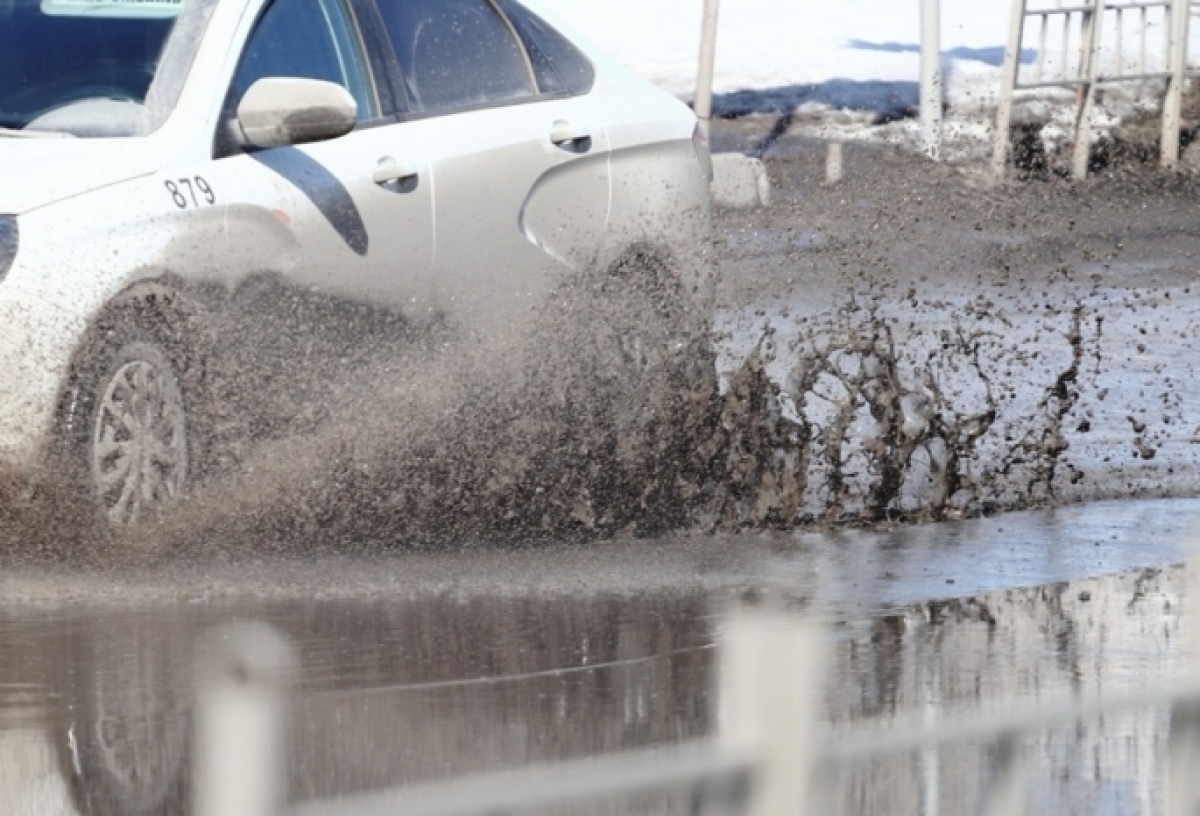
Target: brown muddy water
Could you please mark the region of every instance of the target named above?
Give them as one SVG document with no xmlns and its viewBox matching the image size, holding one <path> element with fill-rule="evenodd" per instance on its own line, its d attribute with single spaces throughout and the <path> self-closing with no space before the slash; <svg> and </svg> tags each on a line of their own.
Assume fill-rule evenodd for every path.
<svg viewBox="0 0 1200 816">
<path fill-rule="evenodd" d="M 59 566 L 10 566 L 0 576 L 0 813 L 45 816 L 187 812 L 192 712 L 192 668 L 206 633 L 232 621 L 265 621 L 290 638 L 297 652 L 288 756 L 290 798 L 302 801 L 524 764 L 676 743 L 714 731 L 716 635 L 723 615 L 734 605 L 772 596 L 821 619 L 829 646 L 821 720 L 834 735 L 847 727 L 937 713 L 993 712 L 1032 701 L 1136 689 L 1175 676 L 1184 658 L 1187 601 L 1181 561 L 1189 554 L 1200 501 L 1156 500 L 1103 503 L 888 530 L 684 536 L 502 551 L 272 558 L 145 565 L 103 575 Z M 1149 711 L 1029 736 L 1022 744 L 1032 768 L 1030 812 L 1131 814 L 1161 811 L 1167 732 L 1166 711 Z M 989 746 L 969 745 L 937 754 L 905 755 L 848 770 L 837 778 L 837 804 L 844 813 L 976 813 L 997 761 Z"/>
</svg>

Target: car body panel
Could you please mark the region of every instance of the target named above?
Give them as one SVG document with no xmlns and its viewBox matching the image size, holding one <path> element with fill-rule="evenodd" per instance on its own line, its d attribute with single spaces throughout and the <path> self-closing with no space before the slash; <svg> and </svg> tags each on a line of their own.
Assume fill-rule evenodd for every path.
<svg viewBox="0 0 1200 816">
<path fill-rule="evenodd" d="M 402 157 L 420 169 L 425 164 L 418 147 L 395 128 L 369 128 L 332 141 L 226 158 L 212 163 L 211 171 L 226 207 L 240 209 L 228 214 L 229 249 L 241 273 L 275 273 L 292 285 L 409 310 L 417 308 L 416 299 L 426 298 L 433 261 L 432 181 L 425 172 L 412 190 L 391 192 L 372 181 L 372 172 L 382 160 Z M 273 256 L 239 260 L 237 247 L 253 245 L 264 215 L 285 227 L 294 250 Z M 235 286 L 238 280 L 226 278 L 225 282 Z M 274 192 L 264 197 L 264 188 Z"/>
<path fill-rule="evenodd" d="M 427 129 L 423 142 L 432 146 L 431 166 L 435 193 L 436 271 L 435 308 L 476 333 L 491 336 L 524 323 L 570 264 L 568 244 L 577 249 L 576 263 L 596 252 L 605 229 L 609 194 L 606 134 L 602 126 L 595 129 L 588 152 L 571 152 L 551 143 L 550 136 L 556 122 L 571 120 L 586 128 L 594 114 L 585 100 L 548 100 L 433 118 L 404 125 Z"/>
<path fill-rule="evenodd" d="M 144 139 L 123 139 L 89 140 L 48 138 L 44 139 L 0 139 L 0 164 L 4 169 L 4 182 L 0 187 L 0 214 L 19 215 L 87 191 L 92 191 L 154 172 L 162 161 L 146 149 Z"/>
<path fill-rule="evenodd" d="M 707 183 L 691 142 L 695 119 L 686 106 L 591 49 L 539 3 L 529 6 L 584 49 L 597 69 L 593 91 L 573 98 L 546 98 L 448 115 L 364 125 L 344 137 L 314 144 L 213 159 L 213 138 L 241 49 L 266 0 L 223 0 L 215 8 L 174 111 L 157 131 L 145 137 L 120 139 L 0 139 L 0 214 L 19 215 L 20 245 L 0 292 L 0 465 L 33 468 L 44 450 L 73 357 L 98 315 L 133 287 L 151 280 L 177 290 L 233 293 L 248 280 L 267 275 L 287 286 L 396 310 L 411 319 L 447 318 L 473 335 L 493 336 L 525 324 L 565 275 L 608 265 L 632 244 L 652 245 L 678 262 L 702 297 L 710 280 Z M 420 171 L 417 186 L 404 192 L 385 189 L 371 179 L 374 168 L 387 157 L 412 164 Z M 588 150 L 571 151 L 550 143 L 550 132 L 566 121 L 592 136 Z"/>
</svg>

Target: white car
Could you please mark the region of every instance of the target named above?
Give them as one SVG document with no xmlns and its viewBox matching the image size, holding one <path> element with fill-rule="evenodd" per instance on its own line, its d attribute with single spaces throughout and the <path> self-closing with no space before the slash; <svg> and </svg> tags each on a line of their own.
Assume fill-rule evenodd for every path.
<svg viewBox="0 0 1200 816">
<path fill-rule="evenodd" d="M 711 287 L 706 256 L 711 165 L 706 142 L 689 108 L 583 44 L 545 8 L 535 13 L 515 0 L 0 0 L 0 466 L 21 474 L 50 466 L 92 493 L 108 523 L 121 527 L 179 495 L 196 469 L 196 414 L 203 409 L 204 323 L 246 286 L 270 285 L 396 313 L 412 325 L 435 318 L 470 328 L 477 337 L 528 318 L 567 270 L 607 270 L 633 254 L 667 267 L 698 314 Z"/>
</svg>

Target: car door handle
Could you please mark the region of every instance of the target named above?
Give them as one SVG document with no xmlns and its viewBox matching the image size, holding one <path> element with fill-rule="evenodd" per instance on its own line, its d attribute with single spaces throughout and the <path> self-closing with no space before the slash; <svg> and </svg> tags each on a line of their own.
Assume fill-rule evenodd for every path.
<svg viewBox="0 0 1200 816">
<path fill-rule="evenodd" d="M 419 168 L 411 162 L 400 161 L 390 157 L 381 159 L 372 174 L 372 179 L 377 185 L 384 186 L 394 183 L 401 183 L 415 179 L 419 177 Z"/>
<path fill-rule="evenodd" d="M 551 143 L 560 147 L 572 146 L 590 139 L 591 135 L 585 128 L 579 127 L 566 120 L 559 120 L 554 123 L 550 136 Z"/>
</svg>

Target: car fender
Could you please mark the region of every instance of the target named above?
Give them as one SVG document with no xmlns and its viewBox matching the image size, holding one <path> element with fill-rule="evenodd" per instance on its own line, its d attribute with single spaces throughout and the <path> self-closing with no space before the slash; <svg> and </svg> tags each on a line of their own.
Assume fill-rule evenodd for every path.
<svg viewBox="0 0 1200 816">
<path fill-rule="evenodd" d="M 696 309 L 709 309 L 715 290 L 715 267 L 711 231 L 711 207 L 707 181 L 689 138 L 626 147 L 615 150 L 611 159 L 613 187 L 608 230 L 600 262 L 606 267 L 621 257 L 632 246 L 654 247 L 657 254 L 668 258 L 680 277 L 682 288 L 693 300 Z"/>
<path fill-rule="evenodd" d="M 94 322 L 113 301 L 152 281 L 175 292 L 215 284 L 221 289 L 232 289 L 251 275 L 283 269 L 295 262 L 296 244 L 287 228 L 265 207 L 226 207 L 218 201 L 211 206 L 178 207 L 164 182 L 183 175 L 176 173 L 137 180 L 85 194 L 33 212 L 21 219 L 21 241 L 12 270 L 0 286 L 0 369 L 6 373 L 0 380 L 0 460 L 21 469 L 34 466 L 41 457 L 72 361 Z M 231 234 L 239 247 L 231 252 Z"/>
</svg>

